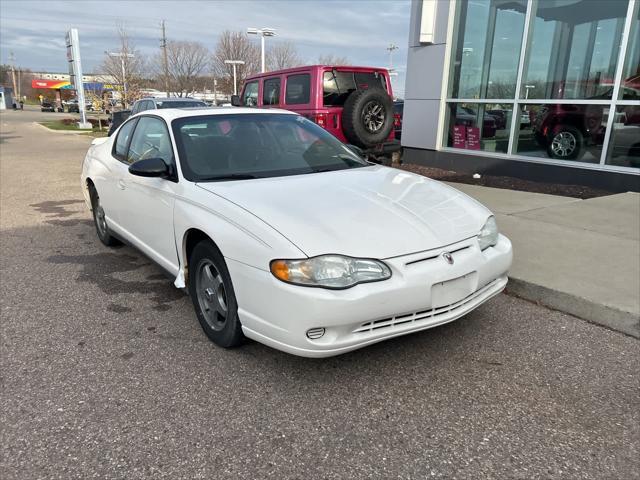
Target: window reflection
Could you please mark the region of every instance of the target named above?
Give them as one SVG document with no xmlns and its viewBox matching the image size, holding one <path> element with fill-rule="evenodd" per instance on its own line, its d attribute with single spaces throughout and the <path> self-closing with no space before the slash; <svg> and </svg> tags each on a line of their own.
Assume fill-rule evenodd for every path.
<svg viewBox="0 0 640 480">
<path fill-rule="evenodd" d="M 628 167 L 640 168 L 640 106 L 634 105 L 617 107 L 612 130 L 606 162 L 605 164 Z"/>
<path fill-rule="evenodd" d="M 565 99 L 611 98 L 616 67 L 628 4 L 628 0 L 611 0 L 596 2 L 589 0 L 539 0 L 532 29 L 527 63 L 521 95 L 526 98 Z"/>
<path fill-rule="evenodd" d="M 454 70 L 450 97 L 455 98 L 514 98 L 516 78 L 524 24 L 524 14 L 526 10 L 526 0 L 471 0 L 467 2 L 459 2 L 458 16 L 459 20 L 454 59 Z"/>
<path fill-rule="evenodd" d="M 636 1 L 635 8 L 635 15 L 631 27 L 628 46 L 623 73 L 623 80 L 618 99 L 629 100 L 640 100 L 640 4 Z"/>
<path fill-rule="evenodd" d="M 521 129 L 518 137 L 517 148 L 517 153 L 529 156 L 594 163 L 599 163 L 606 129 L 609 106 L 603 105 L 568 104 L 544 104 L 540 105 L 528 104 L 521 107 Z"/>
<path fill-rule="evenodd" d="M 449 103 L 449 120 L 447 144 L 450 147 L 468 150 L 477 150 L 507 153 L 509 130 L 511 122 L 512 105 L 491 104 Z"/>
</svg>

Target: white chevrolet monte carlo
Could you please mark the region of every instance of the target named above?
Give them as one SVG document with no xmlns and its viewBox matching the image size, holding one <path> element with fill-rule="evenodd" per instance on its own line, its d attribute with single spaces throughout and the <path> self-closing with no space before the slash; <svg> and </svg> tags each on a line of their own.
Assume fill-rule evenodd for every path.
<svg viewBox="0 0 640 480">
<path fill-rule="evenodd" d="M 93 213 L 98 237 L 107 246 L 123 241 L 138 248 L 170 274 L 178 288 L 187 287 L 202 329 L 215 344 L 225 347 L 237 346 L 245 336 L 288 353 L 309 357 L 325 357 L 344 353 L 379 341 L 444 324 L 465 315 L 504 289 L 512 259 L 511 242 L 499 233 L 492 213 L 473 199 L 445 184 L 408 172 L 369 163 L 323 129 L 301 116 L 286 111 L 239 108 L 171 109 L 142 113 L 127 120 L 110 138 L 95 139 L 84 160 L 81 179 L 85 198 Z"/>
</svg>

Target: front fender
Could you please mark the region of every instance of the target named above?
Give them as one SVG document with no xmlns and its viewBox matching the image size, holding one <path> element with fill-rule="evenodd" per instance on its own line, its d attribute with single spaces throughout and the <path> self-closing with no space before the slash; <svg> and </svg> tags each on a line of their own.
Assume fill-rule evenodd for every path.
<svg viewBox="0 0 640 480">
<path fill-rule="evenodd" d="M 216 195 L 194 186 L 188 198 L 180 197 L 176 199 L 174 211 L 174 230 L 180 265 L 179 277 L 182 276 L 183 281 L 176 279 L 176 286 L 180 286 L 184 281 L 188 264 L 188 253 L 186 249 L 187 233 L 192 229 L 200 230 L 214 241 L 224 257 L 265 271 L 269 271 L 269 262 L 275 258 L 306 258 L 303 252 L 276 230 L 256 216 L 222 197 Z"/>
</svg>

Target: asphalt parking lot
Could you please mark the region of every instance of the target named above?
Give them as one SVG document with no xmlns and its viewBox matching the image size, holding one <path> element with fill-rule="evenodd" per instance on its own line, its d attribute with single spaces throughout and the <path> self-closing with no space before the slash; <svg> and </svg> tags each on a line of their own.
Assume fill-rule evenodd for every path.
<svg viewBox="0 0 640 480">
<path fill-rule="evenodd" d="M 294 357 L 251 342 L 235 350 L 219 350 L 201 332 L 188 298 L 139 253 L 127 247 L 108 249 L 98 241 L 79 189 L 80 165 L 91 138 L 47 131 L 31 122 L 57 115 L 33 110 L 0 113 L 1 350 L 2 479 L 61 478 L 253 478 L 640 479 L 640 341 L 503 294 L 460 321 L 429 331 L 389 341 L 339 357 L 317 360 Z"/>
</svg>

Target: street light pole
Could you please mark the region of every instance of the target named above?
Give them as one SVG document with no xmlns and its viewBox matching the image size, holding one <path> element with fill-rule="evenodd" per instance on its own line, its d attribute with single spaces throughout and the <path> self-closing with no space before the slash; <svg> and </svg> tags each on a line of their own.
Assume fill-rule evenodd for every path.
<svg viewBox="0 0 640 480">
<path fill-rule="evenodd" d="M 262 29 L 250 28 L 247 29 L 247 34 L 252 35 L 257 35 L 261 37 L 261 71 L 263 74 L 266 70 L 265 65 L 265 37 L 271 37 L 276 35 L 276 31 L 275 29 L 263 27 Z"/>
<path fill-rule="evenodd" d="M 224 63 L 232 65 L 233 69 L 233 89 L 234 95 L 237 95 L 237 83 L 236 66 L 239 65 L 244 65 L 245 63 L 244 61 L 238 60 L 225 60 Z"/>
</svg>

